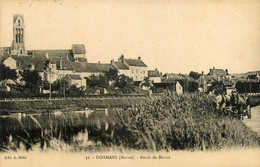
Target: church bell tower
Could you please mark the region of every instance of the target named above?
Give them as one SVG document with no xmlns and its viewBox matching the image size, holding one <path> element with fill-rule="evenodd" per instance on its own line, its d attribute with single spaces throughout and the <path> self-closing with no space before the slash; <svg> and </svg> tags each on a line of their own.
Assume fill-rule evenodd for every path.
<svg viewBox="0 0 260 167">
<path fill-rule="evenodd" d="M 11 47 L 11 55 L 23 56 L 27 55 L 27 52 L 25 46 L 25 39 L 24 41 L 25 35 L 25 31 L 24 19 L 23 15 L 14 15 L 13 20 L 13 39 Z"/>
</svg>

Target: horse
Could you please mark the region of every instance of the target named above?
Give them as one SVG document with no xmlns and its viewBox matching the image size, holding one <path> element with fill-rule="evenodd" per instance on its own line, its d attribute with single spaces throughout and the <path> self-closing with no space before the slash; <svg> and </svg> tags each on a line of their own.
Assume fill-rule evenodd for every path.
<svg viewBox="0 0 260 167">
<path fill-rule="evenodd" d="M 247 115 L 250 120 L 251 116 L 251 111 L 250 104 L 250 100 L 248 96 L 244 96 L 236 94 L 232 94 L 231 97 L 232 101 L 231 102 L 235 107 L 238 111 L 238 119 L 242 119 L 243 120 L 245 115 Z"/>
<path fill-rule="evenodd" d="M 223 112 L 225 108 L 225 107 L 230 106 L 230 98 L 228 96 L 224 95 L 220 95 L 216 96 L 214 103 L 216 110 L 220 112 L 220 115 L 224 113 Z"/>
</svg>

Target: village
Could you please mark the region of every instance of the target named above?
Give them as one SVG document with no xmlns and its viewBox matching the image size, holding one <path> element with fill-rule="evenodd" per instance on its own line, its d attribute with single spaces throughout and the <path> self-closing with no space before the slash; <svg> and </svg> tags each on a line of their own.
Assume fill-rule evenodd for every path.
<svg viewBox="0 0 260 167">
<path fill-rule="evenodd" d="M 133 93 L 138 94 L 144 94 L 148 92 L 150 95 L 154 93 L 160 93 L 166 89 L 174 91 L 178 94 L 182 94 L 185 92 L 202 92 L 219 94 L 224 92 L 227 94 L 236 89 L 241 93 L 256 93 L 260 92 L 259 83 L 260 76 L 259 75 L 260 71 L 250 72 L 242 74 L 231 74 L 228 69 L 220 69 L 213 67 L 208 72 L 196 72 L 192 71 L 188 74 L 182 74 L 168 73 L 162 74 L 159 69 L 150 70 L 148 65 L 144 62 L 140 56 L 131 57 L 127 55 L 120 55 L 114 59 L 107 63 L 89 63 L 86 48 L 84 44 L 72 44 L 71 49 L 57 50 L 27 50 L 24 39 L 26 36 L 24 22 L 25 18 L 21 15 L 14 15 L 13 20 L 13 39 L 11 47 L 0 47 L 1 73 L 1 98 L 10 98 L 31 96 L 48 95 L 50 99 L 53 95 L 70 96 L 98 95 L 103 94 L 114 94 L 118 93 L 129 94 Z M 17 92 L 12 94 L 11 92 Z"/>
</svg>

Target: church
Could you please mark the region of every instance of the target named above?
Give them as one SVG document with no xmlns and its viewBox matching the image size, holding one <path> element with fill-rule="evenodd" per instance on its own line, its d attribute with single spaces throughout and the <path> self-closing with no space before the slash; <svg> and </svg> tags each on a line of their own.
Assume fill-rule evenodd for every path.
<svg viewBox="0 0 260 167">
<path fill-rule="evenodd" d="M 101 74 L 110 69 L 117 69 L 110 63 L 106 64 L 100 63 L 88 63 L 86 54 L 86 50 L 84 44 L 72 44 L 71 49 L 51 50 L 27 50 L 25 45 L 26 29 L 23 15 L 13 15 L 13 38 L 12 42 L 11 47 L 4 47 L 0 48 L 0 59 L 2 63 L 6 66 L 16 70 L 17 72 L 25 70 L 35 70 L 38 72 L 42 79 L 51 83 L 68 75 L 67 79 L 68 78 L 77 78 L 76 87 L 86 87 L 86 82 L 85 78 L 93 74 L 97 75 Z M 48 65 L 45 63 L 48 62 Z"/>
</svg>

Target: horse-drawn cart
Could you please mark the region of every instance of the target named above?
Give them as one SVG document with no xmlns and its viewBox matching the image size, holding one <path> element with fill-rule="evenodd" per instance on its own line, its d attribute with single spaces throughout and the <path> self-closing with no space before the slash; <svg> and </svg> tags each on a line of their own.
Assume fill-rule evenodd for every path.
<svg viewBox="0 0 260 167">
<path fill-rule="evenodd" d="M 244 116 L 247 116 L 249 120 L 251 117 L 251 112 L 250 101 L 249 97 L 242 95 L 234 94 L 230 94 L 232 95 L 218 95 L 216 98 L 216 103 L 215 101 L 216 106 L 216 110 L 220 112 L 219 113 L 223 115 L 227 115 L 235 117 L 239 117 L 238 118 L 243 120 Z"/>
</svg>

